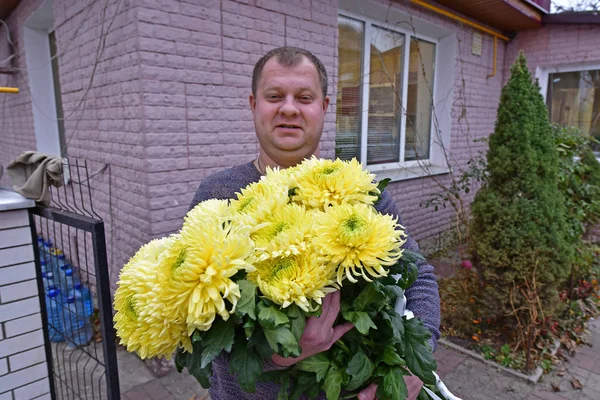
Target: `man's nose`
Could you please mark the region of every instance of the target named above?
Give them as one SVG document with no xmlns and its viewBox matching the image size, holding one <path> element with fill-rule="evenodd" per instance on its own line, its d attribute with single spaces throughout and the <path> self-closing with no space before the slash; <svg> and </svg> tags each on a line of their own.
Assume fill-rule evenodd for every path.
<svg viewBox="0 0 600 400">
<path fill-rule="evenodd" d="M 280 108 L 279 113 L 283 116 L 294 116 L 298 114 L 299 110 L 296 104 L 295 100 L 293 96 L 286 96 L 284 101 Z"/>
</svg>

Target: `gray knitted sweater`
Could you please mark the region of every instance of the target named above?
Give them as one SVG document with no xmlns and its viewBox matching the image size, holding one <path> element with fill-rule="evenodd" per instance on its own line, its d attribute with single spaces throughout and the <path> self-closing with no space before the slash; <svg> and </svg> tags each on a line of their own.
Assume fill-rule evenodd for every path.
<svg viewBox="0 0 600 400">
<path fill-rule="evenodd" d="M 439 328 L 440 322 L 440 308 L 438 288 L 432 266 L 424 262 L 419 265 L 419 276 L 415 283 L 406 291 L 407 303 L 407 308 L 423 320 L 424 325 L 432 332 L 434 349 L 436 341 L 440 336 Z M 221 199 L 231 199 L 236 197 L 236 193 L 249 184 L 260 180 L 261 176 L 252 162 L 222 171 L 212 175 L 201 182 L 191 204 L 190 209 L 199 203 L 212 198 Z M 211 384 L 210 395 L 212 400 L 265 400 L 276 399 L 279 391 L 279 386 L 273 383 L 259 383 L 256 388 L 256 392 L 251 394 L 243 392 L 239 386 L 235 377 L 228 372 L 229 364 L 227 354 L 223 353 L 213 363 L 213 374 L 210 380 Z M 390 196 L 385 190 L 376 208 L 382 214 L 390 214 L 398 217 L 398 223 L 402 224 L 397 207 Z M 417 243 L 409 236 L 403 248 L 419 251 Z M 264 367 L 265 370 L 277 368 L 273 363 L 267 362 Z M 319 399 L 325 399 L 323 392 Z"/>
</svg>

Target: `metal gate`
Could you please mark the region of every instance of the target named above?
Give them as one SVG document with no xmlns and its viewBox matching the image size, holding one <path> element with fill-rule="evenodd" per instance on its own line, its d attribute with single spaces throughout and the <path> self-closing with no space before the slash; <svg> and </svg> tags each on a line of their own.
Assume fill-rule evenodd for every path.
<svg viewBox="0 0 600 400">
<path fill-rule="evenodd" d="M 52 205 L 48 207 L 37 207 L 30 210 L 30 219 L 33 239 L 46 353 L 50 382 L 50 389 L 53 399 L 101 399 L 120 400 L 115 337 L 112 320 L 112 308 L 104 226 L 104 222 L 94 210 L 87 166 L 85 162 L 75 161 L 64 165 L 64 174 L 67 178 L 67 184 L 60 188 L 51 188 Z"/>
</svg>

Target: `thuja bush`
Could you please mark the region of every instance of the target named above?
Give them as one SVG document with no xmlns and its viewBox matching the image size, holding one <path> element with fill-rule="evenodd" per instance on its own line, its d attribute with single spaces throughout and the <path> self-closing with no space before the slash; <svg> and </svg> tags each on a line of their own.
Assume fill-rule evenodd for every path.
<svg viewBox="0 0 600 400">
<path fill-rule="evenodd" d="M 512 326 L 530 326 L 538 320 L 555 315 L 560 311 L 559 292 L 570 273 L 573 254 L 565 220 L 566 211 L 563 196 L 558 186 L 558 174 L 559 160 L 546 107 L 537 82 L 533 81 L 527 66 L 525 56 L 521 53 L 511 68 L 511 76 L 501 93 L 495 129 L 489 140 L 487 180 L 477 194 L 472 205 L 471 236 L 471 247 L 472 259 L 483 285 L 482 304 L 485 314 L 494 321 Z"/>
</svg>

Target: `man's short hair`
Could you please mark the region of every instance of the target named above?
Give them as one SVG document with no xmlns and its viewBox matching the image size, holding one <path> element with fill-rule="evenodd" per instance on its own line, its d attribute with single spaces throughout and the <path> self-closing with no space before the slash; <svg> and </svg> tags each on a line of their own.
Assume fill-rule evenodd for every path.
<svg viewBox="0 0 600 400">
<path fill-rule="evenodd" d="M 271 58 L 276 57 L 276 59 L 283 67 L 291 67 L 299 65 L 306 57 L 315 67 L 318 73 L 319 80 L 324 99 L 326 97 L 328 88 L 327 73 L 323 64 L 315 55 L 308 51 L 300 48 L 289 46 L 285 46 L 283 47 L 275 48 L 267 53 L 255 64 L 252 77 L 252 93 L 256 98 L 257 85 L 265 65 Z"/>
</svg>

